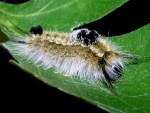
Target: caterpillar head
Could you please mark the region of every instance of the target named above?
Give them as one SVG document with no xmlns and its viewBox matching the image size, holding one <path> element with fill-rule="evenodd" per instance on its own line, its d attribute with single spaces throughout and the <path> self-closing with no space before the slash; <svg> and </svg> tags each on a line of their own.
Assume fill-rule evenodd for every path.
<svg viewBox="0 0 150 113">
<path fill-rule="evenodd" d="M 99 64 L 101 65 L 105 80 L 104 82 L 108 83 L 110 86 L 112 82 L 117 80 L 122 74 L 123 69 L 124 65 L 124 62 L 122 57 L 118 54 L 111 51 L 107 51 L 107 53 L 106 51 L 100 60 L 99 59 Z"/>
</svg>

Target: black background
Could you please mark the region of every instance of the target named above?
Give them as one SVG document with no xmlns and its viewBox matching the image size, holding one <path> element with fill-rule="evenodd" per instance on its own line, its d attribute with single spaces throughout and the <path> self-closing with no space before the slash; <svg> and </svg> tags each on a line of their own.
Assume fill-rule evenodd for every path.
<svg viewBox="0 0 150 113">
<path fill-rule="evenodd" d="M 1 58 L 0 65 L 0 84 L 1 82 L 0 89 L 0 100 L 1 110 L 5 110 L 5 111 L 9 110 L 14 111 L 19 111 L 21 112 L 26 110 L 30 112 L 31 110 L 34 111 L 39 111 L 39 110 L 51 112 L 57 112 L 62 111 L 60 112 L 70 113 L 87 112 L 91 113 L 91 112 L 95 113 L 106 112 L 82 100 L 67 94 L 60 91 L 55 88 L 49 86 L 38 80 L 32 76 L 24 72 L 18 68 L 8 63 L 9 59 L 12 59 L 11 55 L 4 49 L 0 46 L 0 60 Z M 129 1 L 124 5 L 113 12 L 107 15 L 101 19 L 91 23 L 80 26 L 80 28 L 84 28 L 84 27 L 97 30 L 100 33 L 107 36 L 109 31 L 109 36 L 121 35 L 137 29 L 149 23 L 150 22 L 149 13 L 148 15 L 149 9 L 149 8 L 146 2 L 144 1 Z M 17 3 L 24 0 L 3 0 L 9 2 L 13 1 L 13 3 Z M 124 16 L 119 16 L 122 15 Z"/>
</svg>

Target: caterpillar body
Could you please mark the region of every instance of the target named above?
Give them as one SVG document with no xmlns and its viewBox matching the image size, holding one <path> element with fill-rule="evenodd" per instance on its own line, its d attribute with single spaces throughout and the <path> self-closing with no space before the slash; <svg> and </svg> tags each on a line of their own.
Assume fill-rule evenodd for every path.
<svg viewBox="0 0 150 113">
<path fill-rule="evenodd" d="M 30 30 L 30 35 L 27 35 L 26 38 L 19 38 L 19 41 L 15 41 L 18 43 L 14 43 L 17 49 L 17 53 L 28 57 L 28 59 L 31 59 L 37 64 L 44 67 L 46 69 L 52 68 L 52 67 L 56 69 L 64 75 L 73 77 L 76 76 L 81 77 L 79 78 L 89 79 L 93 81 L 99 81 L 110 87 L 113 87 L 112 83 L 117 80 L 118 80 L 121 75 L 126 64 L 126 59 L 129 58 L 134 58 L 134 56 L 132 56 L 125 54 L 120 51 L 116 45 L 109 41 L 104 37 L 94 30 L 90 30 L 86 28 L 75 30 L 71 33 L 65 33 L 50 31 L 51 32 L 45 31 L 44 32 L 41 26 L 35 26 L 37 27 L 32 27 Z"/>
</svg>

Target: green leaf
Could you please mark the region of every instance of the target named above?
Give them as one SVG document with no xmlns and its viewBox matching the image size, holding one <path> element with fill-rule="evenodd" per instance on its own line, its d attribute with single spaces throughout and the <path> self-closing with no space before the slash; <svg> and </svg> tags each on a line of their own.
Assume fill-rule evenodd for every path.
<svg viewBox="0 0 150 113">
<path fill-rule="evenodd" d="M 150 84 L 149 80 L 150 62 L 144 62 L 139 64 L 126 67 L 124 74 L 115 84 L 115 88 L 118 95 L 113 94 L 106 88 L 103 85 L 84 80 L 73 78 L 65 77 L 58 73 L 54 73 L 54 69 L 50 69 L 45 71 L 42 67 L 38 67 L 32 62 L 27 62 L 27 58 L 24 56 L 18 56 L 13 53 L 14 47 L 10 45 L 9 41 L 1 44 L 9 50 L 14 57 L 19 63 L 12 61 L 10 62 L 18 66 L 22 69 L 30 73 L 37 78 L 51 86 L 55 87 L 62 91 L 75 96 L 83 99 L 107 111 L 112 112 L 126 112 L 130 113 L 135 112 L 150 112 L 150 90 L 149 86 Z M 104 16 L 126 2 L 126 0 L 119 0 L 114 2 L 114 0 L 106 0 L 108 1 L 100 0 L 62 0 L 58 2 L 57 0 L 32 0 L 20 5 L 13 5 L 2 3 L 0 1 L 0 25 L 4 26 L 8 29 L 16 34 L 22 35 L 22 32 L 19 31 L 16 26 L 17 26 L 26 32 L 34 25 L 41 25 L 46 30 L 61 31 L 66 32 L 70 32 L 72 28 L 84 23 L 92 22 L 93 21 Z M 148 25 L 137 30 L 127 34 L 112 39 L 110 40 L 114 42 L 121 46 L 123 51 L 126 51 L 131 54 L 141 55 L 142 56 L 150 54 L 150 39 L 149 41 L 150 31 L 149 33 L 150 26 Z M 16 38 L 14 37 L 8 36 L 9 39 Z M 0 42 L 3 36 L 0 36 Z"/>
</svg>

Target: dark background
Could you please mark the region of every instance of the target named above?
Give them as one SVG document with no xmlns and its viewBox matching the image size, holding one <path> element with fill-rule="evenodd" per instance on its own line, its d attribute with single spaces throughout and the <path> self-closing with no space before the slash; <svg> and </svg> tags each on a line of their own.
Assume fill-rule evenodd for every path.
<svg viewBox="0 0 150 113">
<path fill-rule="evenodd" d="M 15 111 L 19 111 L 21 112 L 26 110 L 30 112 L 33 111 L 37 111 L 42 110 L 43 112 L 47 110 L 49 112 L 59 112 L 59 111 L 67 113 L 89 112 L 89 113 L 93 112 L 94 113 L 106 112 L 82 100 L 62 92 L 54 88 L 47 85 L 30 75 L 24 72 L 18 68 L 8 63 L 9 59 L 12 59 L 11 55 L 4 49 L 0 46 L 0 72 L 1 70 L 0 79 L 0 100 L 1 110 L 9 111 L 7 110 Z M 150 22 L 150 18 L 148 12 L 149 12 L 149 8 L 145 0 L 139 1 L 135 1 L 131 0 L 133 1 L 129 1 L 121 7 L 120 7 L 111 13 L 100 19 L 94 22 L 88 23 L 79 27 L 80 28 L 85 28 L 94 29 L 98 31 L 99 33 L 107 36 L 109 31 L 109 37 L 113 36 L 120 35 L 130 32 L 139 28 L 149 23 Z M 24 2 L 24 0 L 2 0 L 6 2 L 15 3 Z"/>
</svg>

